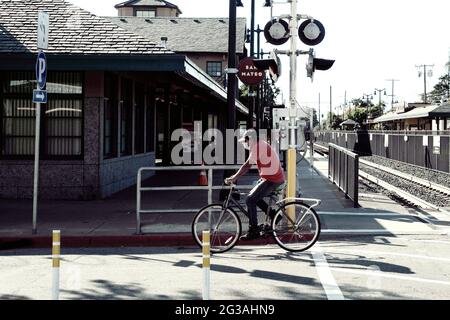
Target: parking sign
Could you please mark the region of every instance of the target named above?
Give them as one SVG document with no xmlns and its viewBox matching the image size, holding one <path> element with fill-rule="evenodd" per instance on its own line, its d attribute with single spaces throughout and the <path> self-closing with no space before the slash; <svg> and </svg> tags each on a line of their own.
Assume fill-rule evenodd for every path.
<svg viewBox="0 0 450 320">
<path fill-rule="evenodd" d="M 44 52 L 40 51 L 37 58 L 36 65 L 36 79 L 40 90 L 44 90 L 45 86 L 46 86 L 47 72 L 47 63 L 46 56 Z"/>
</svg>

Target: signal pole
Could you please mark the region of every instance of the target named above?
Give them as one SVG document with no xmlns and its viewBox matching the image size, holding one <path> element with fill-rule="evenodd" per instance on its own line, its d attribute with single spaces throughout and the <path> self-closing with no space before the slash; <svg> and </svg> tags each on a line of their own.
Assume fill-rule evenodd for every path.
<svg viewBox="0 0 450 320">
<path fill-rule="evenodd" d="M 290 44 L 290 108 L 293 112 L 290 112 L 290 139 L 288 155 L 288 179 L 287 198 L 296 198 L 297 184 L 296 178 L 297 172 L 297 162 L 296 155 L 297 157 L 296 142 L 296 131 L 295 127 L 296 123 L 296 102 L 297 92 L 296 88 L 297 84 L 296 78 L 297 70 L 297 30 L 298 26 L 297 5 L 297 0 L 291 0 L 291 8 L 290 31 L 291 36 L 290 39 L 291 43 Z M 289 216 L 295 215 L 295 212 L 289 212 Z"/>
</svg>

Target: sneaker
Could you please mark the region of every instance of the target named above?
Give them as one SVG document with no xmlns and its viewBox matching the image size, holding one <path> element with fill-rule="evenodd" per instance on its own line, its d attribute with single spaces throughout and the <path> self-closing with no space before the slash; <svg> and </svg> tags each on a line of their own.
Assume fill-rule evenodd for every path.
<svg viewBox="0 0 450 320">
<path fill-rule="evenodd" d="M 271 209 L 269 215 L 270 218 L 273 222 L 273 220 L 275 217 L 276 211 L 273 209 Z M 282 219 L 282 215 L 279 215 L 276 220 L 275 225 L 277 225 Z"/>
<path fill-rule="evenodd" d="M 257 239 L 261 238 L 261 230 L 259 226 L 253 227 L 254 226 L 250 226 L 249 231 L 240 238 L 241 240 L 246 241 Z"/>
</svg>

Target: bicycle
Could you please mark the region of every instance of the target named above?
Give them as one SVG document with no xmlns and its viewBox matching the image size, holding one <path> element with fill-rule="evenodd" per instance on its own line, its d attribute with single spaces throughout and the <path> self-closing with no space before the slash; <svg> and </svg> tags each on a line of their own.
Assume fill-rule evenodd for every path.
<svg viewBox="0 0 450 320">
<path fill-rule="evenodd" d="M 279 201 L 284 191 L 279 189 L 269 195 L 269 204 L 267 212 L 265 212 L 265 221 L 261 233 L 262 237 L 272 236 L 276 243 L 285 250 L 292 252 L 299 252 L 306 251 L 314 245 L 320 236 L 321 226 L 319 217 L 314 208 L 321 204 L 321 200 L 315 199 L 293 198 L 285 198 Z M 224 253 L 232 249 L 238 242 L 241 236 L 242 230 L 242 223 L 239 216 L 231 205 L 238 208 L 245 216 L 249 216 L 247 211 L 239 202 L 241 194 L 234 184 L 230 186 L 230 192 L 223 203 L 217 203 L 209 205 L 201 209 L 196 215 L 192 223 L 192 231 L 193 237 L 198 246 L 202 247 L 202 241 L 201 239 L 203 230 L 210 230 L 210 249 L 211 253 Z M 275 209 L 275 216 L 271 220 L 269 213 L 272 208 Z M 312 203 L 310 206 L 306 203 Z"/>
</svg>

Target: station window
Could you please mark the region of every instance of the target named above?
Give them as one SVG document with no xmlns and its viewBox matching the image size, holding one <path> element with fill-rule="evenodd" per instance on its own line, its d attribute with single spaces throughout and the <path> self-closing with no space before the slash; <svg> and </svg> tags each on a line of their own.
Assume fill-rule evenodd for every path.
<svg viewBox="0 0 450 320">
<path fill-rule="evenodd" d="M 132 154 L 133 130 L 133 84 L 132 80 L 122 79 L 121 84 L 121 92 L 120 117 L 121 121 L 120 122 L 121 133 L 120 142 L 120 154 L 123 156 Z"/>
<path fill-rule="evenodd" d="M 42 131 L 40 144 L 42 157 L 46 159 L 77 159 L 83 156 L 83 75 L 79 72 L 51 72 L 48 76 L 47 87 L 49 104 L 41 104 L 41 125 Z M 0 91 L 0 154 L 1 158 L 17 158 L 32 159 L 34 155 L 36 106 L 31 101 L 32 92 L 36 87 L 35 76 L 33 72 L 3 72 L 0 80 L 1 84 Z"/>
<path fill-rule="evenodd" d="M 221 77 L 222 75 L 222 62 L 212 61 L 208 61 L 207 64 L 207 73 L 212 77 Z"/>
<path fill-rule="evenodd" d="M 144 145 L 145 137 L 145 96 L 144 85 L 136 82 L 135 99 L 136 102 L 135 107 L 135 154 L 141 154 L 145 152 L 145 143 Z"/>
<path fill-rule="evenodd" d="M 136 10 L 135 16 L 140 17 L 156 17 L 156 11 L 154 10 Z"/>
<path fill-rule="evenodd" d="M 104 119 L 103 123 L 104 127 L 104 159 L 117 157 L 117 145 L 118 123 L 118 77 L 111 74 L 106 74 L 105 79 L 105 88 L 104 111 Z"/>
<path fill-rule="evenodd" d="M 155 100 L 155 96 L 154 92 L 150 92 L 146 97 L 147 98 L 146 121 L 146 152 L 154 152 L 155 150 Z"/>
</svg>

